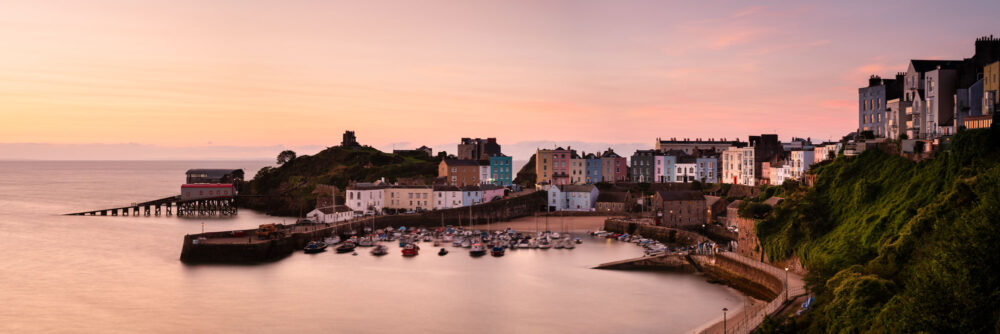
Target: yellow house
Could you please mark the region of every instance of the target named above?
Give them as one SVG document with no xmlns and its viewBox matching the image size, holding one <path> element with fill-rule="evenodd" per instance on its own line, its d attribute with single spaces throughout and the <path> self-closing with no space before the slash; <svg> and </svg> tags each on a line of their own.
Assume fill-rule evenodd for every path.
<svg viewBox="0 0 1000 334">
<path fill-rule="evenodd" d="M 433 210 L 434 201 L 433 194 L 433 188 L 429 186 L 393 186 L 385 190 L 385 207 L 390 209 L 409 210 Z"/>
<path fill-rule="evenodd" d="M 997 108 L 998 102 L 998 97 L 1000 97 L 1000 60 L 984 66 L 983 89 L 983 109 L 984 114 L 993 114 Z"/>
</svg>

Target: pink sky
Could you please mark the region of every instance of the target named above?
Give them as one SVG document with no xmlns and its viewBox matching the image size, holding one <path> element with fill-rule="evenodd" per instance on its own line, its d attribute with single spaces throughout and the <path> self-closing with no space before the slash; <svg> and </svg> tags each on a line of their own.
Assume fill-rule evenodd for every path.
<svg viewBox="0 0 1000 334">
<path fill-rule="evenodd" d="M 999 2 L 888 1 L 884 2 L 733 2 L 709 5 L 679 5 L 669 1 L 123 1 L 94 0 L 83 2 L 30 1 L 4 4 L 0 16 L 0 143 L 99 144 L 133 143 L 163 146 L 328 146 L 337 144 L 344 129 L 356 130 L 363 142 L 380 148 L 399 142 L 433 145 L 456 142 L 460 137 L 497 137 L 506 144 L 533 141 L 576 141 L 606 143 L 652 143 L 656 137 L 739 137 L 766 132 L 788 137 L 838 138 L 856 127 L 857 90 L 869 75 L 904 71 L 908 58 L 969 58 L 975 37 L 994 33 Z M 15 149 L 6 158 L 19 157 Z"/>
</svg>

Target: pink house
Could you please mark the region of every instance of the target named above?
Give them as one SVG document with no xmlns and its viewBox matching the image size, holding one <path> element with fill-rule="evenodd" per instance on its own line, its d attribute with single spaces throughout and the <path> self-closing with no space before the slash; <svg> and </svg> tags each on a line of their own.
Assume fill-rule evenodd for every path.
<svg viewBox="0 0 1000 334">
<path fill-rule="evenodd" d="M 480 186 L 482 193 L 482 203 L 487 203 L 491 201 L 504 198 L 505 192 L 505 188 L 501 187 L 491 184 L 486 184 L 481 186 Z"/>
</svg>

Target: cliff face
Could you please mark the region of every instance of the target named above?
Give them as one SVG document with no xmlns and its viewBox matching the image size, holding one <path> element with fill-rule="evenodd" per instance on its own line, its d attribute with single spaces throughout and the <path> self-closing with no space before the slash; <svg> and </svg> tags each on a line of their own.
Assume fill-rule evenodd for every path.
<svg viewBox="0 0 1000 334">
<path fill-rule="evenodd" d="M 241 188 L 240 206 L 276 215 L 298 216 L 314 209 L 317 195 L 314 191 L 318 185 L 332 185 L 341 189 L 337 203 L 343 203 L 343 191 L 350 181 L 369 182 L 385 177 L 386 181 L 393 182 L 400 178 L 422 179 L 429 185 L 437 175 L 437 169 L 440 159 L 436 157 L 427 157 L 419 154 L 403 155 L 384 153 L 371 147 L 343 148 L 338 146 L 329 148 L 312 156 L 300 156 L 278 167 L 265 167 Z"/>
<path fill-rule="evenodd" d="M 517 173 L 513 183 L 517 184 L 524 188 L 533 188 L 535 184 L 536 180 L 536 176 L 535 167 L 536 169 L 535 155 L 532 155 L 527 163 Z"/>
<path fill-rule="evenodd" d="M 807 278 L 816 297 L 815 308 L 789 328 L 808 328 L 810 332 L 994 332 L 1000 329 L 1000 278 L 992 274 L 1000 269 L 1000 173 L 1000 130 L 995 129 L 962 131 L 954 137 L 952 151 L 919 163 L 871 149 L 854 158 L 840 158 L 815 170 L 817 177 L 814 187 L 792 194 L 755 228 L 766 254 L 776 261 L 797 256 L 809 270 Z"/>
</svg>

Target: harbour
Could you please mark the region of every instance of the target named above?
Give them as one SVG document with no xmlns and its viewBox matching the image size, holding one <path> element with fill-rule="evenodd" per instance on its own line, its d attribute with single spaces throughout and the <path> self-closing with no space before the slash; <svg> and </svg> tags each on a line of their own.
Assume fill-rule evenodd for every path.
<svg viewBox="0 0 1000 334">
<path fill-rule="evenodd" d="M 666 327 L 682 334 L 713 320 L 720 306 L 738 309 L 746 297 L 724 285 L 710 284 L 702 277 L 681 273 L 592 270 L 601 263 L 643 256 L 642 247 L 605 239 L 585 240 L 573 250 L 510 251 L 504 257 L 472 257 L 465 251 L 439 256 L 425 248 L 418 257 L 403 257 L 395 244 L 386 256 L 338 254 L 331 249 L 319 254 L 306 254 L 299 249 L 278 261 L 254 265 L 187 265 L 177 259 L 184 234 L 200 234 L 203 222 L 207 232 L 256 229 L 263 223 L 294 223 L 296 218 L 267 216 L 251 210 L 241 210 L 238 216 L 205 218 L 168 216 L 65 216 L 58 213 L 123 203 L 176 189 L 177 177 L 191 166 L 239 166 L 252 173 L 267 162 L 28 162 L 0 164 L 0 171 L 13 177 L 0 183 L 0 192 L 21 194 L 20 198 L 4 197 L 0 211 L 7 219 L 0 224 L 3 251 L 21 255 L 6 265 L 8 288 L 0 292 L 6 302 L 0 313 L 0 332 L 50 332 L 72 327 L 82 332 L 126 333 L 183 331 L 268 333 L 292 330 L 373 333 L 396 331 L 457 333 L 480 327 L 485 332 L 511 332 L 539 333 L 552 331 L 663 333 Z M 586 231 L 600 229 L 606 217 L 564 217 L 566 227 L 582 236 Z M 512 219 L 496 227 L 533 231 L 537 220 L 531 216 Z M 561 230 L 560 217 L 548 217 L 551 230 Z M 26 312 L 34 314 L 29 320 L 15 315 Z M 61 192 L 42 191 L 61 186 Z M 8 180 L 44 180 L 17 183 Z M 536 223 L 544 228 L 544 216 Z"/>
</svg>

